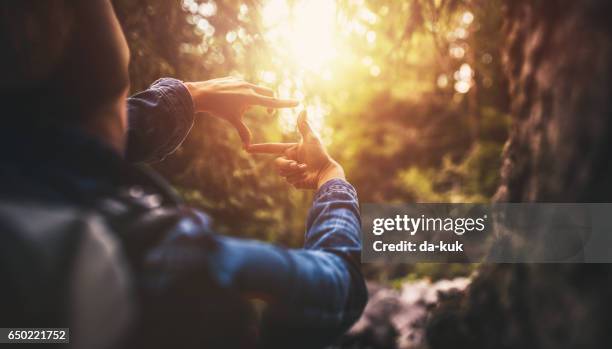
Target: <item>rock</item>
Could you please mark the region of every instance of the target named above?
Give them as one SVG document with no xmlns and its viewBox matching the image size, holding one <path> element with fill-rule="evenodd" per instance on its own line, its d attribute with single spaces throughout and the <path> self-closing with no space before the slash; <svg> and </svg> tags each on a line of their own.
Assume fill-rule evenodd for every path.
<svg viewBox="0 0 612 349">
<path fill-rule="evenodd" d="M 440 299 L 455 292 L 460 292 L 466 289 L 470 282 L 470 278 L 456 278 L 451 280 L 441 280 L 434 282 L 428 280 L 408 281 L 403 284 L 399 290 L 373 283 L 368 283 L 368 288 L 370 299 L 361 318 L 347 333 L 336 348 L 365 349 L 405 349 L 422 348 L 424 341 L 424 331 L 426 321 L 431 310 Z"/>
</svg>

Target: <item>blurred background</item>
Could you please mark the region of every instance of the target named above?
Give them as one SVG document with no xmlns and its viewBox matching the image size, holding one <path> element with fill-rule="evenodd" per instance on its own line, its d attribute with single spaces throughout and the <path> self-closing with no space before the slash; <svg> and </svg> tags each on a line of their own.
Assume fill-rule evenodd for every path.
<svg viewBox="0 0 612 349">
<path fill-rule="evenodd" d="M 132 51 L 131 75 L 133 92 L 143 89 L 160 76 L 198 81 L 232 74 L 277 90 L 278 96 L 299 98 L 334 158 L 344 165 L 349 179 L 356 186 L 362 203 L 383 202 L 610 202 L 612 191 L 610 153 L 612 149 L 612 21 L 612 3 L 605 0 L 564 1 L 560 0 L 400 0 L 113 0 Z M 479 265 L 453 264 L 369 265 L 363 267 L 371 297 L 364 315 L 338 344 L 342 348 L 605 348 L 612 344 L 612 264 L 515 264 Z M 217 232 L 260 239 L 291 247 L 300 246 L 312 194 L 291 189 L 272 172 L 272 156 L 253 157 L 242 151 L 238 135 L 227 123 L 201 114 L 187 140 L 177 152 L 156 166 L 190 203 L 214 216 Z M 256 142 L 298 140 L 294 127 L 298 109 L 270 114 L 255 108 L 246 115 Z M 521 231 L 508 231 L 509 236 L 520 236 Z"/>
<path fill-rule="evenodd" d="M 499 51 L 501 18 L 498 0 L 424 0 L 402 1 L 354 0 L 179 0 L 115 0 L 114 4 L 131 47 L 132 57 L 130 70 L 133 92 L 143 89 L 159 77 L 168 76 L 190 81 L 233 75 L 274 89 L 279 96 L 297 98 L 308 111 L 310 120 L 328 146 L 331 154 L 345 167 L 349 180 L 357 189 L 362 202 L 487 202 L 499 184 L 500 155 L 509 127 L 507 94 Z M 272 170 L 271 156 L 251 156 L 243 151 L 237 134 L 228 124 L 206 115 L 200 115 L 188 139 L 176 153 L 156 166 L 191 203 L 214 216 L 218 232 L 255 238 L 295 247 L 301 245 L 305 217 L 313 195 L 288 187 Z M 245 117 L 254 134 L 254 141 L 296 141 L 295 123 L 299 110 L 282 110 L 271 116 L 262 108 L 251 110 Z M 404 265 L 392 267 L 366 266 L 367 278 L 387 283 L 422 277 L 440 278 L 469 274 L 471 266 Z"/>
<path fill-rule="evenodd" d="M 168 76 L 190 81 L 233 75 L 274 89 L 280 97 L 299 98 L 333 157 L 344 166 L 350 182 L 357 188 L 361 202 L 488 202 L 499 185 L 501 153 L 509 131 L 508 93 L 501 60 L 501 4 L 496 0 L 423 0 L 401 1 L 357 0 L 268 0 L 254 1 L 176 0 L 119 0 L 113 1 L 131 46 L 132 58 L 130 70 L 133 92 L 143 89 L 159 77 Z M 177 152 L 155 167 L 181 192 L 187 201 L 211 214 L 220 233 L 260 239 L 297 248 L 302 244 L 305 217 L 313 194 L 294 190 L 272 171 L 272 156 L 254 157 L 242 151 L 240 139 L 230 124 L 204 114 L 198 116 L 190 136 Z M 423 323 L 430 305 L 436 303 L 440 291 L 466 288 L 475 266 L 462 264 L 363 265 L 372 298 L 366 315 L 345 338 L 343 347 L 414 348 L 423 343 Z M 256 141 L 296 141 L 295 124 L 299 110 L 282 110 L 271 116 L 263 108 L 250 110 L 246 118 Z"/>
</svg>

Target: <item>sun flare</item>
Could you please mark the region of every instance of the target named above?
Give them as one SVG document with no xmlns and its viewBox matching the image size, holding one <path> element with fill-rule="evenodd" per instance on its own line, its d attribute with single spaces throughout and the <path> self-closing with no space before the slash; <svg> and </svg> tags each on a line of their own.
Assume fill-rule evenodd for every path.
<svg viewBox="0 0 612 349">
<path fill-rule="evenodd" d="M 299 0 L 295 1 L 279 0 L 268 0 L 262 8 L 262 19 L 265 31 L 263 36 L 272 48 L 276 65 L 281 67 L 279 74 L 269 71 L 261 71 L 260 78 L 267 83 L 278 83 L 279 94 L 283 97 L 291 97 L 302 99 L 305 94 L 304 87 L 305 79 L 313 76 L 324 81 L 332 80 L 332 65 L 334 60 L 338 58 L 338 42 L 340 38 L 338 34 L 337 9 L 334 1 L 324 0 Z M 305 107 L 308 112 L 309 120 L 318 133 L 322 133 L 327 109 L 318 99 L 305 101 Z M 280 127 L 287 132 L 295 129 L 296 111 L 285 110 L 280 112 Z"/>
<path fill-rule="evenodd" d="M 322 74 L 325 67 L 335 56 L 337 49 L 335 45 L 336 37 L 336 7 L 335 2 L 327 0 L 307 0 L 297 1 L 289 5 L 287 0 L 270 0 L 265 5 L 262 12 L 263 22 L 266 28 L 265 37 L 269 42 L 273 43 L 285 57 L 285 63 L 294 66 L 291 68 Z"/>
</svg>

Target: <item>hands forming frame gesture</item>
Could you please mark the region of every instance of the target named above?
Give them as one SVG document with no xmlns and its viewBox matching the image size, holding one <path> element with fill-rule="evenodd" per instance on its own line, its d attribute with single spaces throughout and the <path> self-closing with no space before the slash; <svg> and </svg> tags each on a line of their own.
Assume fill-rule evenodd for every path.
<svg viewBox="0 0 612 349">
<path fill-rule="evenodd" d="M 344 171 L 340 165 L 329 156 L 320 139 L 312 129 L 307 119 L 306 110 L 300 113 L 297 124 L 301 139 L 299 143 L 271 143 L 251 144 L 251 133 L 243 119 L 244 112 L 253 106 L 260 106 L 267 107 L 269 112 L 276 108 L 288 108 L 297 106 L 299 101 L 291 99 L 281 99 L 274 97 L 273 90 L 247 82 L 239 78 L 228 77 L 199 82 L 184 83 L 191 94 L 196 112 L 208 112 L 229 122 L 235 127 L 239 134 L 243 143 L 243 147 L 250 153 L 281 155 L 275 159 L 275 164 L 278 174 L 285 178 L 288 183 L 299 189 L 318 189 L 326 182 L 335 178 L 345 179 Z"/>
</svg>

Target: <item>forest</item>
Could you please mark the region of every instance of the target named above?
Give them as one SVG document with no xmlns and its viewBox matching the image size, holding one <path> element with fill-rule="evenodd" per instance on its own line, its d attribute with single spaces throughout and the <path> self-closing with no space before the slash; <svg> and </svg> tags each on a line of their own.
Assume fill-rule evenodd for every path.
<svg viewBox="0 0 612 349">
<path fill-rule="evenodd" d="M 331 155 L 344 166 L 349 181 L 357 188 L 361 203 L 445 202 L 450 203 L 525 202 L 605 202 L 611 195 L 609 151 L 612 147 L 612 104 L 610 98 L 612 75 L 611 5 L 605 1 L 410 0 L 406 1 L 362 0 L 113 0 L 114 5 L 129 43 L 132 55 L 130 69 L 132 92 L 142 90 L 162 75 L 190 81 L 233 75 L 274 89 L 279 96 L 300 99 L 301 107 L 268 114 L 264 109 L 252 109 L 245 115 L 255 142 L 298 140 L 295 124 L 300 108 L 305 108 Z M 363 265 L 370 284 L 370 303 L 363 318 L 338 345 L 343 348 L 594 348 L 611 341 L 605 324 L 609 323 L 610 268 L 606 265 L 519 265 L 420 264 L 412 265 Z M 156 166 L 188 202 L 212 214 L 217 232 L 230 235 L 253 238 L 299 248 L 312 194 L 293 189 L 274 174 L 271 156 L 246 154 L 233 127 L 202 113 L 182 148 Z"/>
</svg>

